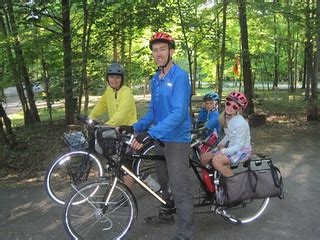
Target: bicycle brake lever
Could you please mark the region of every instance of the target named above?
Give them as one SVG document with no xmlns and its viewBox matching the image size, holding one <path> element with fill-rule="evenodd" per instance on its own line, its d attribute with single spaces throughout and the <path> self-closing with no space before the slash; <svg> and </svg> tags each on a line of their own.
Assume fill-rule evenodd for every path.
<svg viewBox="0 0 320 240">
<path fill-rule="evenodd" d="M 124 142 L 128 145 L 132 145 L 131 144 L 134 138 L 134 134 L 132 134 L 129 140 L 128 140 Z"/>
</svg>

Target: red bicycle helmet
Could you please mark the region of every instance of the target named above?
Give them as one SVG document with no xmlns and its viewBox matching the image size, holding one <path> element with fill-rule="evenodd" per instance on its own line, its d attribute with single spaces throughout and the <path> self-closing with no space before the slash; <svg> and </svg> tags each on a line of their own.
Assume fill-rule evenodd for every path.
<svg viewBox="0 0 320 240">
<path fill-rule="evenodd" d="M 235 102 L 241 106 L 243 108 L 241 109 L 246 109 L 246 108 L 248 105 L 248 101 L 244 94 L 240 92 L 231 92 L 226 98 L 227 101 L 231 101 Z"/>
<path fill-rule="evenodd" d="M 169 47 L 173 48 L 174 50 L 175 46 L 175 41 L 169 34 L 162 32 L 158 32 L 154 34 L 153 34 L 149 42 L 149 46 L 151 50 L 152 49 L 152 45 L 156 42 L 165 42 L 169 44 Z"/>
</svg>

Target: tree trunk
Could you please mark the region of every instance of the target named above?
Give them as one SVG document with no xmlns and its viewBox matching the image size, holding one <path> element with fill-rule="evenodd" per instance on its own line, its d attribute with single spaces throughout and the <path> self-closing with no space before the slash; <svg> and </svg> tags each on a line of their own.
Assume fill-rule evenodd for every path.
<svg viewBox="0 0 320 240">
<path fill-rule="evenodd" d="M 309 100 L 310 98 L 310 84 L 313 73 L 313 55 L 312 51 L 313 47 L 312 40 L 311 28 L 310 11 L 311 13 L 310 6 L 310 0 L 307 0 L 306 2 L 307 4 L 305 12 L 306 21 L 305 19 L 306 25 L 306 52 L 305 56 L 306 66 L 306 77 L 305 96 L 305 100 Z"/>
<path fill-rule="evenodd" d="M 238 0 L 239 6 L 239 20 L 241 33 L 242 55 L 242 64 L 244 84 L 244 92 L 247 98 L 249 103 L 246 111 L 249 115 L 254 113 L 254 108 L 252 100 L 253 96 L 252 78 L 251 65 L 249 48 L 248 37 L 247 23 L 246 12 L 246 0 Z"/>
<path fill-rule="evenodd" d="M 114 34 L 113 39 L 113 62 L 118 62 L 119 60 L 118 47 L 118 43 L 117 38 Z"/>
<path fill-rule="evenodd" d="M 86 57 L 88 57 L 90 49 L 90 41 L 92 25 L 94 21 L 96 7 L 98 3 L 99 2 L 95 1 L 95 4 L 92 12 L 90 18 L 88 15 L 88 21 L 89 21 L 87 33 L 86 42 L 86 47 L 85 49 L 86 53 Z M 86 73 L 86 76 L 83 87 L 84 87 L 84 94 L 85 96 L 84 111 L 86 115 L 88 113 L 89 103 L 89 80 Z M 89 12 L 88 13 L 89 15 Z M 87 69 L 86 70 L 87 72 Z"/>
<path fill-rule="evenodd" d="M 287 71 L 288 77 L 288 86 L 289 92 L 293 92 L 294 90 L 293 74 L 293 70 L 292 51 L 292 39 L 291 28 L 291 24 L 289 15 L 288 14 L 286 18 L 287 22 L 287 52 L 288 62 L 287 67 L 288 67 Z M 290 8 L 289 0 L 287 0 L 287 6 L 289 10 Z"/>
<path fill-rule="evenodd" d="M 0 100 L 0 150 L 4 151 L 5 147 L 3 146 L 12 146 L 14 143 L 14 137 L 11 124 L 11 120 L 10 119 L 7 115 L 2 105 L 2 103 Z M 5 155 L 0 151 L 0 159 Z M 1 165 L 2 162 L 0 161 L 0 165 Z M 4 128 L 5 125 L 5 129 Z"/>
<path fill-rule="evenodd" d="M 304 61 L 303 66 L 302 81 L 302 85 L 301 89 L 306 89 L 306 85 L 307 69 L 307 59 L 306 61 L 307 57 L 306 58 L 307 50 L 307 43 L 305 40 L 304 45 Z"/>
<path fill-rule="evenodd" d="M 0 168 L 3 168 L 5 165 L 5 157 L 6 159 L 5 152 L 6 146 L 8 145 L 8 141 L 4 132 L 3 128 L 3 124 L 1 118 L 0 119 Z"/>
<path fill-rule="evenodd" d="M 2 105 L 2 102 L 0 102 L 0 121 L 2 117 L 4 124 L 6 128 L 6 131 L 8 135 L 13 135 L 12 127 L 11 125 L 11 121 L 7 114 L 6 114 L 5 110 Z"/>
<path fill-rule="evenodd" d="M 81 112 L 82 100 L 82 96 L 83 97 L 85 82 L 87 86 L 87 48 L 86 48 L 88 24 L 88 15 L 87 0 L 82 0 L 83 10 L 83 24 L 82 43 L 81 41 L 82 47 L 82 60 L 81 79 L 79 88 L 78 107 L 78 114 L 82 113 Z M 88 112 L 86 111 L 85 111 L 86 113 Z"/>
<path fill-rule="evenodd" d="M 183 15 L 181 9 L 180 0 L 178 0 L 177 3 L 178 8 L 178 12 L 180 19 L 182 31 L 183 37 L 187 52 L 188 63 L 189 67 L 189 74 L 191 85 L 192 95 L 195 95 L 195 81 L 193 78 L 193 72 L 192 63 L 193 65 L 192 56 L 193 52 L 188 43 L 187 35 L 184 22 L 183 21 Z M 191 100 L 190 102 L 190 110 L 191 108 Z"/>
<path fill-rule="evenodd" d="M 294 69 L 293 73 L 294 77 L 294 88 L 296 91 L 297 87 L 297 83 L 299 79 L 299 75 L 298 60 L 298 55 L 300 44 L 299 46 L 298 38 L 299 40 L 298 33 L 296 37 L 297 41 L 295 41 L 294 48 L 293 47 L 294 53 Z"/>
<path fill-rule="evenodd" d="M 26 125 L 32 122 L 29 122 L 30 118 L 31 120 L 29 107 L 27 104 L 27 100 L 25 96 L 22 83 L 21 84 L 20 74 L 17 68 L 16 67 L 17 65 L 12 53 L 11 49 L 10 44 L 7 40 L 6 42 L 6 49 L 8 60 L 10 64 L 10 68 L 13 76 L 15 80 L 17 92 L 21 103 L 24 115 L 24 122 Z M 2 14 L 1 10 L 0 12 L 0 29 L 4 36 L 7 37 L 7 33 L 5 25 Z"/>
<path fill-rule="evenodd" d="M 320 69 L 320 0 L 317 0 L 316 5 L 316 14 L 315 18 L 316 26 L 316 36 L 315 41 L 316 47 L 316 51 L 314 59 L 314 76 L 311 87 L 311 97 L 316 100 L 318 99 L 318 90 L 317 86 L 318 86 L 319 79 L 320 73 L 319 75 Z"/>
<path fill-rule="evenodd" d="M 69 0 L 61 0 L 62 8 L 62 14 L 63 36 L 63 47 L 64 55 L 63 59 L 64 65 L 64 84 L 65 106 L 65 116 L 67 125 L 74 123 L 74 115 L 76 107 L 76 100 L 73 95 L 73 89 L 72 66 L 72 58 L 71 54 L 72 52 L 71 45 L 71 41 L 70 18 L 70 4 Z"/>
<path fill-rule="evenodd" d="M 120 63 L 123 64 L 124 64 L 125 58 L 125 50 L 126 36 L 124 30 L 124 29 L 121 30 L 120 45 Z"/>
<path fill-rule="evenodd" d="M 48 73 L 47 64 L 44 57 L 43 47 L 41 44 L 41 62 L 42 70 L 43 74 L 44 84 L 45 97 L 48 110 L 50 120 L 50 124 L 52 121 L 52 109 L 51 98 L 51 94 L 49 90 L 49 78 Z"/>
<path fill-rule="evenodd" d="M 316 28 L 315 28 L 317 32 L 316 33 L 316 52 L 314 56 L 314 72 L 311 79 L 311 95 L 308 104 L 307 120 L 312 121 L 314 121 L 319 120 L 319 116 L 317 104 L 318 95 L 317 92 L 317 88 L 319 72 L 320 51 L 320 0 L 317 0 L 316 7 L 316 17 L 315 15 Z"/>
<path fill-rule="evenodd" d="M 128 40 L 128 55 L 127 60 L 128 66 L 131 66 L 132 64 L 132 46 L 133 40 L 132 36 L 135 34 L 133 32 L 130 28 L 128 36 L 129 35 L 130 36 Z M 128 84 L 128 86 L 131 86 L 132 82 L 133 84 L 132 74 L 128 75 L 126 75 L 126 84 Z M 146 90 L 144 87 L 144 95 L 146 94 Z"/>
<path fill-rule="evenodd" d="M 215 65 L 216 67 L 216 74 L 215 78 L 217 83 L 218 84 L 217 89 L 219 96 L 222 96 L 223 88 L 223 78 L 219 76 L 221 76 L 220 70 L 221 70 L 220 64 L 221 66 L 221 58 L 217 56 Z M 216 29 L 215 36 L 217 40 L 221 39 L 220 22 L 219 14 L 217 14 L 216 19 Z M 220 50 L 221 52 L 221 49 Z"/>
<path fill-rule="evenodd" d="M 27 122 L 30 118 L 30 111 L 29 106 L 28 106 L 26 97 L 24 93 L 23 85 L 19 82 L 17 83 L 16 84 L 16 88 L 20 101 L 24 114 L 24 120 L 25 124 L 30 124 Z"/>
<path fill-rule="evenodd" d="M 286 18 L 287 22 L 287 47 L 288 65 L 287 73 L 288 75 L 288 86 L 289 92 L 293 92 L 294 90 L 293 78 L 293 74 L 292 70 L 293 68 L 292 55 L 292 39 L 291 28 L 291 24 L 289 15 L 288 14 Z M 289 0 L 287 0 L 287 8 L 290 9 L 290 4 Z"/>
<path fill-rule="evenodd" d="M 274 90 L 278 88 L 279 76 L 279 45 L 278 41 L 277 26 L 277 20 L 276 13 L 274 13 L 274 34 L 275 38 L 274 43 L 274 78 L 273 85 L 272 89 Z M 275 3 L 278 0 L 274 0 Z"/>
<path fill-rule="evenodd" d="M 222 96 L 222 88 L 224 73 L 225 61 L 226 43 L 225 45 L 226 31 L 226 16 L 227 4 L 227 0 L 223 0 L 223 11 L 222 30 L 222 34 L 221 45 L 220 60 L 221 58 L 220 64 L 221 62 L 220 66 L 218 83 L 218 92 L 219 96 Z"/>
<path fill-rule="evenodd" d="M 27 94 L 27 98 L 30 109 L 30 114 L 26 114 L 27 118 L 29 119 L 25 119 L 25 123 L 28 124 L 32 124 L 38 122 L 40 122 L 40 117 L 39 117 L 37 108 L 35 103 L 34 96 L 32 88 L 32 84 L 31 84 L 28 71 L 24 60 L 23 53 L 19 39 L 18 32 L 16 27 L 15 20 L 12 3 L 12 0 L 7 0 L 8 13 L 10 21 L 12 33 L 15 41 L 14 49 L 16 56 L 17 63 L 20 71 L 21 76 L 24 82 L 25 88 Z"/>
</svg>

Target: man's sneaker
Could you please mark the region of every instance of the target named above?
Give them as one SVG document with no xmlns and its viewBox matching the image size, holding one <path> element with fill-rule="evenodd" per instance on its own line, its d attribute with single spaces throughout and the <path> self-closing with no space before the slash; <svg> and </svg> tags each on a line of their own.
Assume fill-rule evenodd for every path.
<svg viewBox="0 0 320 240">
<path fill-rule="evenodd" d="M 172 214 L 166 214 L 162 212 L 160 212 L 157 214 L 159 215 L 151 216 L 144 218 L 144 222 L 150 224 L 158 224 L 169 223 L 173 223 L 174 221 L 174 215 Z"/>
<path fill-rule="evenodd" d="M 169 214 L 173 214 L 176 213 L 176 209 L 173 201 L 172 200 L 170 201 L 165 205 L 166 204 L 161 204 L 158 206 L 159 210 L 159 214 L 161 212 L 167 215 Z"/>
<path fill-rule="evenodd" d="M 156 223 L 154 224 L 161 223 L 170 223 L 174 222 L 174 215 L 172 214 L 176 213 L 176 210 L 173 204 L 173 201 L 172 203 L 170 202 L 169 206 L 167 205 L 162 204 L 159 206 L 159 210 L 158 215 L 148 217 L 144 218 L 144 222 L 147 223 Z"/>
</svg>

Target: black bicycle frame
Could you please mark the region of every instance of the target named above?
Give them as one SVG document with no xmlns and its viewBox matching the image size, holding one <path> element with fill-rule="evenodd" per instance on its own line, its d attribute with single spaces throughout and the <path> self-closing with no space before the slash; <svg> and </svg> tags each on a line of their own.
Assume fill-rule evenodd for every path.
<svg viewBox="0 0 320 240">
<path fill-rule="evenodd" d="M 202 203 L 196 204 L 195 203 L 195 207 L 199 207 L 206 206 L 212 204 L 213 193 L 208 190 L 204 181 L 203 181 L 201 176 L 198 170 L 198 168 L 204 168 L 201 164 L 190 157 L 189 158 L 189 165 L 192 169 L 198 180 L 201 186 L 204 191 L 206 196 L 205 195 L 207 201 L 203 201 Z M 120 157 L 118 172 L 118 174 L 123 164 L 122 162 L 126 159 L 133 159 L 137 160 L 138 159 L 156 161 L 165 161 L 165 157 L 162 155 L 149 155 L 147 154 L 145 155 L 142 153 L 126 154 L 125 151 L 125 145 L 123 145 L 121 151 L 119 158 Z M 192 151 L 197 152 L 197 148 L 193 146 Z"/>
</svg>

